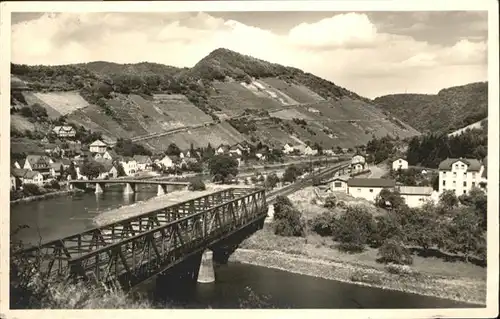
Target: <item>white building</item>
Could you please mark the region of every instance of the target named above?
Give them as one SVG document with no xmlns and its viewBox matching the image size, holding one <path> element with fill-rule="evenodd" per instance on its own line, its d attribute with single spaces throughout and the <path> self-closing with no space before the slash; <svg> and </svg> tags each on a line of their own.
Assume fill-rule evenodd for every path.
<svg viewBox="0 0 500 319">
<path fill-rule="evenodd" d="M 395 181 L 386 179 L 374 178 L 352 178 L 347 181 L 347 192 L 354 197 L 363 198 L 370 201 L 374 201 L 378 194 L 384 189 L 388 189 L 393 190 L 395 186 Z"/>
<path fill-rule="evenodd" d="M 118 162 L 122 165 L 122 166 L 126 175 L 129 176 L 133 175 L 138 172 L 138 167 L 137 163 L 134 159 L 130 158 L 125 158 Z"/>
<path fill-rule="evenodd" d="M 159 164 L 165 168 L 171 168 L 175 166 L 174 160 L 170 157 L 170 156 L 166 155 L 159 161 Z"/>
<path fill-rule="evenodd" d="M 408 163 L 406 160 L 402 158 L 398 158 L 392 162 L 392 170 L 398 171 L 396 170 L 404 170 L 408 169 Z"/>
<path fill-rule="evenodd" d="M 284 145 L 283 149 L 283 153 L 286 154 L 292 154 L 290 153 L 294 152 L 295 148 L 291 145 L 287 143 L 287 144 Z"/>
<path fill-rule="evenodd" d="M 347 185 L 347 179 L 345 178 L 340 177 L 336 177 L 332 179 L 326 181 L 329 187 L 329 190 L 333 192 L 342 192 L 347 193 L 348 188 Z"/>
<path fill-rule="evenodd" d="M 318 150 L 311 147 L 312 146 L 309 146 L 305 147 L 304 151 L 304 155 L 309 155 L 313 156 L 318 154 Z"/>
<path fill-rule="evenodd" d="M 100 140 L 97 140 L 90 144 L 89 149 L 91 153 L 105 153 L 107 149 L 108 145 L 107 144 Z"/>
<path fill-rule="evenodd" d="M 439 166 L 439 192 L 440 194 L 447 190 L 453 190 L 457 196 L 468 193 L 472 187 L 480 187 L 480 183 L 482 182 L 482 177 L 484 170 L 484 166 L 479 160 L 473 159 L 467 159 L 462 158 L 458 159 L 447 159 L 441 162 Z"/>
<path fill-rule="evenodd" d="M 350 166 L 351 170 L 351 173 L 356 173 L 361 172 L 365 170 L 367 166 L 366 160 L 363 156 L 359 155 L 356 155 L 352 157 Z"/>
<path fill-rule="evenodd" d="M 152 165 L 153 163 L 150 157 L 146 155 L 134 155 L 133 159 L 137 162 L 137 169 L 140 171 L 152 170 Z"/>
<path fill-rule="evenodd" d="M 69 126 L 55 126 L 52 131 L 59 137 L 75 137 L 76 133 L 76 131 L 73 127 Z"/>
<path fill-rule="evenodd" d="M 27 169 L 12 169 L 11 171 L 11 175 L 21 182 L 19 183 L 20 185 L 29 184 L 36 184 L 34 185 L 42 186 L 44 180 L 42 174 L 37 171 L 31 171 Z M 19 186 L 16 182 L 15 187 Z"/>
<path fill-rule="evenodd" d="M 433 188 L 426 186 L 397 186 L 398 190 L 401 196 L 405 201 L 406 204 L 410 207 L 419 207 L 423 205 L 427 202 L 433 202 L 432 194 L 433 196 Z"/>
</svg>

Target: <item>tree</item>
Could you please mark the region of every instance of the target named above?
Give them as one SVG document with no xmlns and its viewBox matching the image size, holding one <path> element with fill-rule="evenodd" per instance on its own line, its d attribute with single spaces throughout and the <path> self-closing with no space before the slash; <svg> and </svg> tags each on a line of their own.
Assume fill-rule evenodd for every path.
<svg viewBox="0 0 500 319">
<path fill-rule="evenodd" d="M 60 173 L 59 180 L 62 180 L 63 179 L 65 174 L 64 167 L 61 163 L 59 170 L 60 170 Z"/>
<path fill-rule="evenodd" d="M 102 164 L 92 161 L 87 161 L 82 165 L 81 170 L 81 174 L 88 177 L 89 179 L 93 179 L 98 177 L 103 168 Z"/>
<path fill-rule="evenodd" d="M 143 145 L 134 143 L 129 139 L 118 139 L 114 149 L 116 153 L 123 156 L 132 157 L 135 155 L 142 155 L 151 156 L 152 152 L 144 147 Z"/>
<path fill-rule="evenodd" d="M 285 170 L 283 177 L 283 182 L 287 182 L 291 183 L 295 182 L 297 178 L 300 174 L 299 169 L 294 165 L 289 165 Z"/>
<path fill-rule="evenodd" d="M 470 190 L 468 194 L 462 195 L 458 198 L 461 204 L 469 207 L 473 208 L 475 212 L 481 221 L 480 222 L 482 229 L 486 231 L 487 225 L 487 196 L 485 192 L 476 187 L 475 187 Z"/>
<path fill-rule="evenodd" d="M 194 191 L 201 191 L 206 189 L 206 188 L 205 184 L 201 178 L 197 178 L 190 182 L 189 187 L 188 185 L 189 190 Z"/>
<path fill-rule="evenodd" d="M 75 166 L 73 162 L 71 162 L 69 167 L 68 169 L 68 173 L 71 177 L 72 180 L 76 180 L 77 178 L 77 174 Z"/>
<path fill-rule="evenodd" d="M 442 208 L 447 212 L 454 208 L 458 206 L 459 201 L 453 190 L 445 190 L 439 197 L 439 203 Z"/>
<path fill-rule="evenodd" d="M 386 263 L 391 263 L 409 265 L 413 264 L 413 259 L 401 240 L 397 238 L 392 238 L 384 241 L 383 245 L 379 249 L 378 254 L 380 257 L 380 261 Z"/>
<path fill-rule="evenodd" d="M 376 225 L 372 243 L 376 247 L 380 247 L 385 241 L 389 239 L 398 237 L 398 238 L 402 237 L 403 233 L 402 227 L 400 221 L 398 217 L 395 213 L 388 213 L 388 214 L 376 216 L 375 219 L 375 223 Z"/>
<path fill-rule="evenodd" d="M 277 184 L 280 180 L 278 176 L 274 173 L 268 175 L 265 182 L 266 188 L 271 189 L 275 188 Z"/>
<path fill-rule="evenodd" d="M 117 170 L 117 176 L 120 177 L 125 176 L 127 175 L 122 164 L 120 163 L 115 166 Z"/>
<path fill-rule="evenodd" d="M 403 199 L 398 191 L 393 191 L 389 189 L 383 188 L 377 196 L 375 200 L 376 206 L 383 208 L 390 208 L 395 210 L 399 210 L 402 206 L 406 206 L 404 199 Z"/>
<path fill-rule="evenodd" d="M 209 170 L 211 174 L 214 178 L 214 181 L 218 182 L 225 181 L 229 175 L 236 176 L 238 173 L 238 164 L 237 160 L 232 157 L 228 155 L 218 155 L 211 158 L 209 162 Z"/>
<path fill-rule="evenodd" d="M 180 148 L 174 143 L 171 143 L 168 147 L 165 153 L 167 154 L 165 155 L 179 156 L 181 152 Z"/>
<path fill-rule="evenodd" d="M 465 207 L 458 208 L 448 229 L 449 240 L 447 242 L 447 250 L 453 253 L 459 252 L 465 255 L 467 262 L 470 255 L 476 253 L 484 245 L 485 239 L 483 230 L 481 226 L 481 221 L 479 217 L 475 212 L 473 208 L 465 206 Z"/>
<path fill-rule="evenodd" d="M 339 218 L 334 231 L 334 240 L 341 242 L 340 248 L 347 251 L 356 252 L 364 250 L 365 245 L 369 242 L 373 235 L 376 226 L 372 216 L 363 206 L 358 205 L 356 206 L 349 206 L 344 214 Z"/>
<path fill-rule="evenodd" d="M 330 212 L 325 212 L 315 217 L 311 222 L 311 229 L 315 232 L 321 236 L 333 236 L 336 226 L 336 224 L 337 220 L 335 215 Z"/>
<path fill-rule="evenodd" d="M 278 196 L 274 205 L 274 219 L 273 224 L 274 228 L 274 232 L 276 235 L 290 237 L 292 236 L 297 237 L 303 236 L 305 233 L 305 224 L 302 218 L 300 211 L 294 207 L 290 200 L 286 197 Z"/>
</svg>

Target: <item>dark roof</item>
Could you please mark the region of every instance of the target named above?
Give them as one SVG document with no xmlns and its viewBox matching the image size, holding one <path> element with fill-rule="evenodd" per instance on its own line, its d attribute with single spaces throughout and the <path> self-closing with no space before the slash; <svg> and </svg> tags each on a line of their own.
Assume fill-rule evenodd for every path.
<svg viewBox="0 0 500 319">
<path fill-rule="evenodd" d="M 467 171 L 480 171 L 480 169 L 482 165 L 480 161 L 476 159 L 456 158 L 448 158 L 440 163 L 439 166 L 439 170 L 451 170 L 452 165 L 457 162 L 460 161 L 468 165 Z"/>
<path fill-rule="evenodd" d="M 347 181 L 348 186 L 351 187 L 376 187 L 391 188 L 395 186 L 395 181 L 393 180 L 377 178 L 352 178 Z"/>
<path fill-rule="evenodd" d="M 334 177 L 325 181 L 327 183 L 337 181 L 347 182 L 348 180 L 348 178 L 342 177 L 336 176 L 338 177 Z"/>
<path fill-rule="evenodd" d="M 137 163 L 144 164 L 150 162 L 151 162 L 151 158 L 149 156 L 143 155 L 134 155 L 133 159 L 136 160 Z"/>
</svg>

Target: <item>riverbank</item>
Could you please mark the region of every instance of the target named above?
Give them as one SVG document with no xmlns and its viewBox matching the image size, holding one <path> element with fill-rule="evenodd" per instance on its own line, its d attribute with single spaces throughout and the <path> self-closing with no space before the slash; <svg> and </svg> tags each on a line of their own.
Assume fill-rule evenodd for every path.
<svg viewBox="0 0 500 319">
<path fill-rule="evenodd" d="M 477 266 L 454 263 L 448 263 L 438 260 L 422 260 L 427 258 L 414 256 L 415 261 L 410 274 L 399 274 L 389 273 L 384 265 L 375 262 L 374 253 L 370 249 L 360 254 L 349 254 L 340 252 L 325 240 L 316 236 L 308 236 L 304 238 L 287 238 L 274 235 L 267 224 L 264 229 L 256 233 L 241 244 L 239 249 L 231 256 L 231 260 L 238 262 L 282 270 L 295 273 L 355 284 L 394 290 L 452 300 L 479 305 L 485 305 L 486 295 L 486 268 L 483 276 L 479 276 L 481 271 Z"/>
<path fill-rule="evenodd" d="M 65 195 L 72 194 L 79 192 L 84 192 L 83 190 L 77 189 L 72 189 L 74 190 L 69 190 L 50 192 L 41 195 L 31 196 L 10 201 L 11 206 L 12 205 L 21 203 L 25 203 L 29 202 L 42 200 L 56 197 Z"/>
</svg>

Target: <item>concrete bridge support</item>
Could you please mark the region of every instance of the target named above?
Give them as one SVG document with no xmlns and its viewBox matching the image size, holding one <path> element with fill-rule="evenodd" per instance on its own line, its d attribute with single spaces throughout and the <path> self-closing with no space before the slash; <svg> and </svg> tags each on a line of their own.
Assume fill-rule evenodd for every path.
<svg viewBox="0 0 500 319">
<path fill-rule="evenodd" d="M 106 183 L 96 183 L 95 186 L 95 193 L 98 194 L 102 193 L 104 192 L 105 184 Z"/>
<path fill-rule="evenodd" d="M 210 283 L 215 282 L 215 277 L 213 261 L 213 255 L 212 251 L 208 250 L 207 250 L 203 253 L 202 257 L 197 281 L 199 283 Z"/>
<path fill-rule="evenodd" d="M 131 194 L 135 193 L 136 189 L 136 184 L 134 183 L 126 183 L 125 190 L 124 189 L 124 194 Z"/>
<path fill-rule="evenodd" d="M 158 187 L 157 196 L 161 196 L 166 194 L 168 191 L 167 185 L 158 184 Z"/>
</svg>

